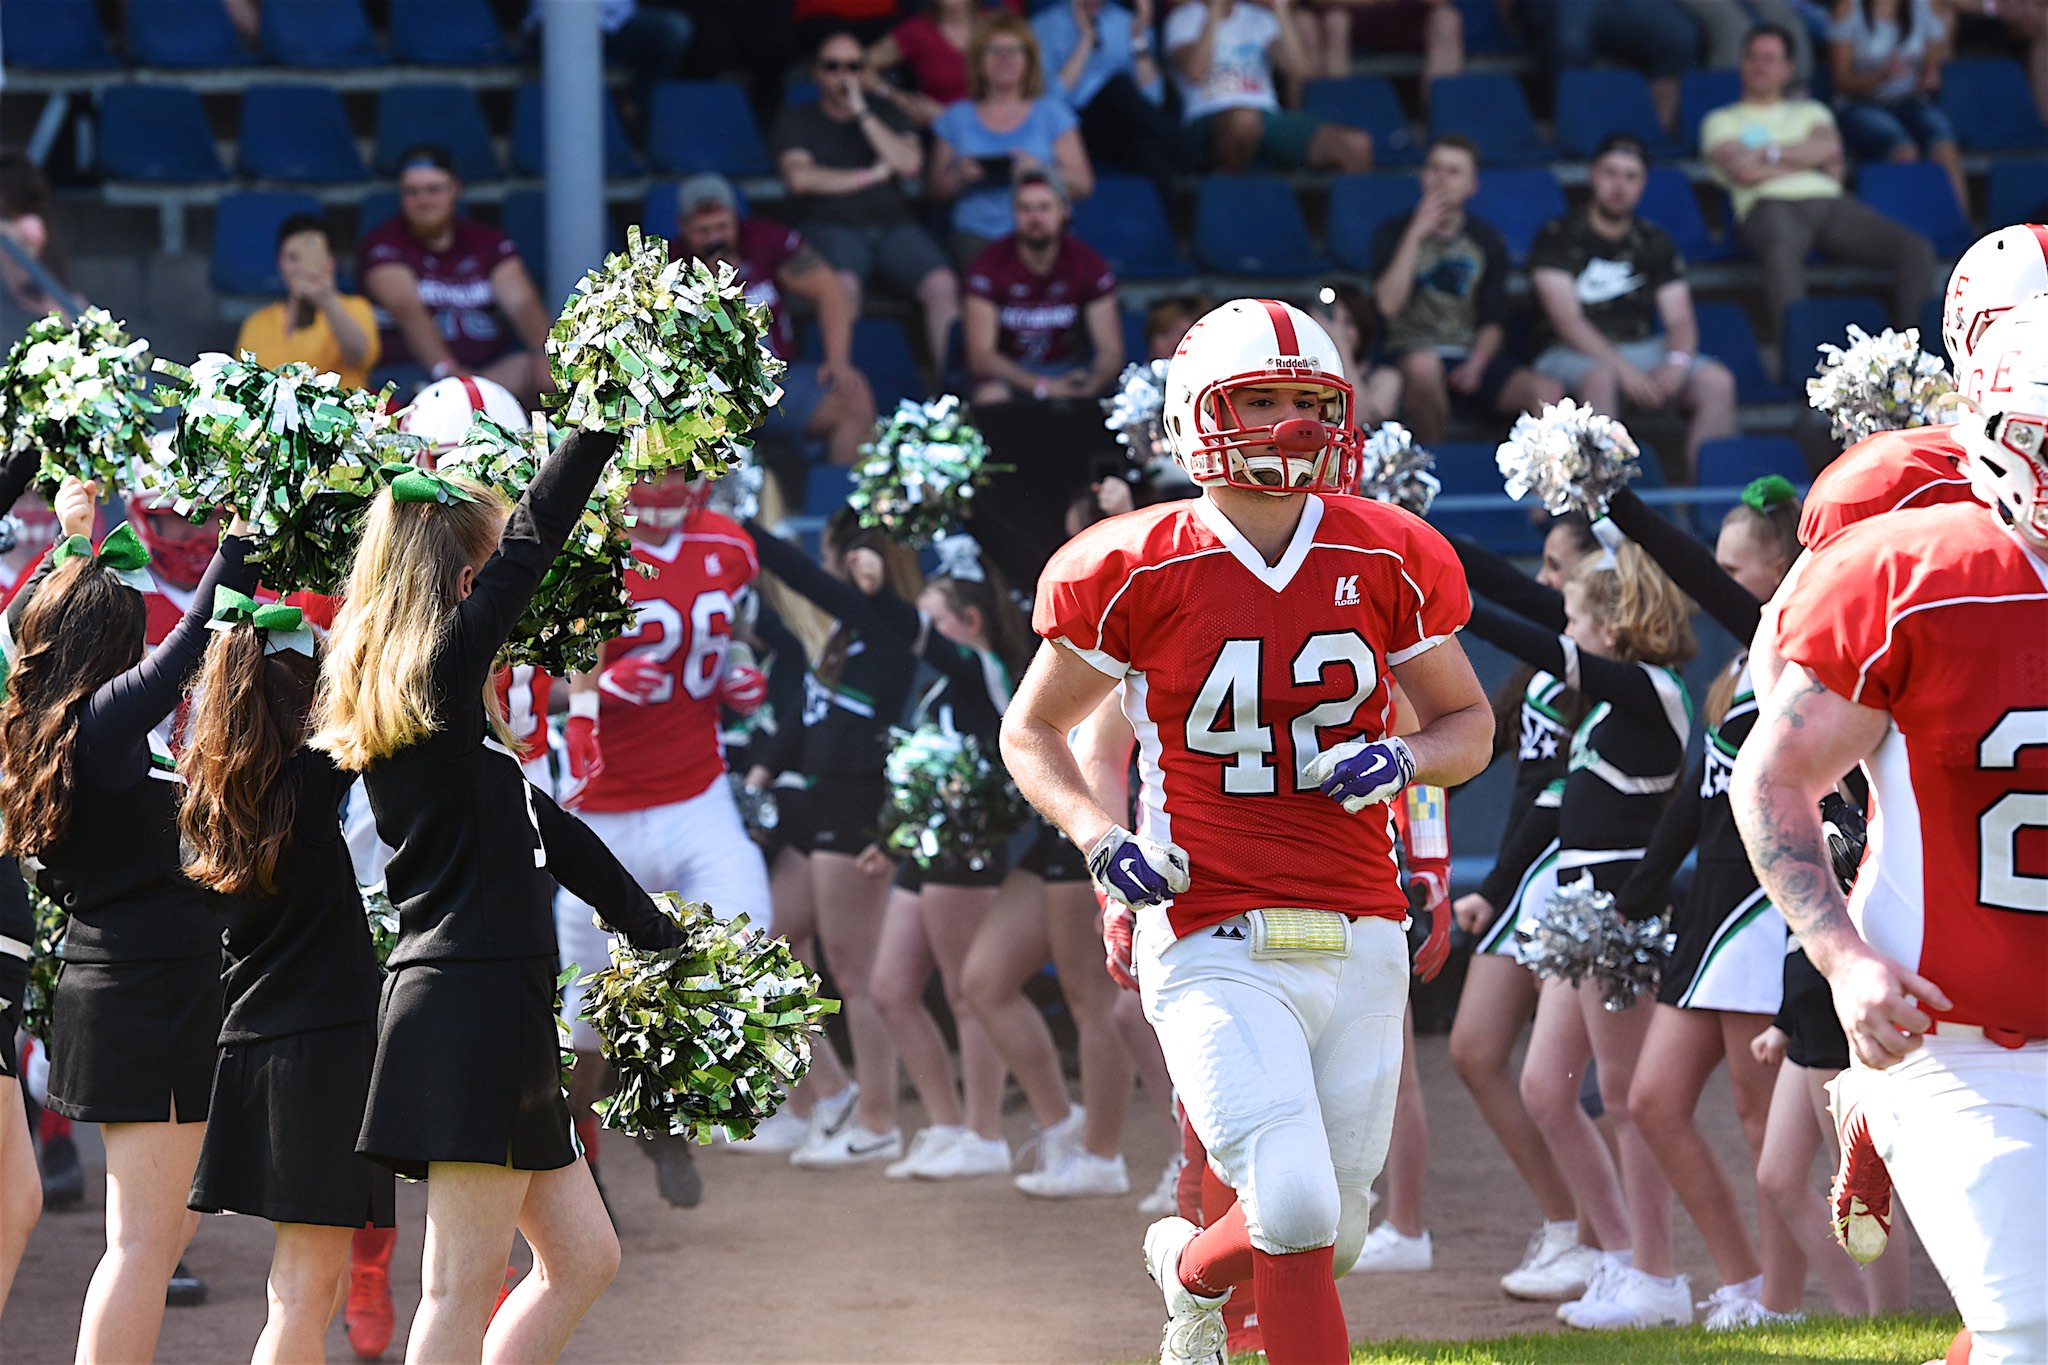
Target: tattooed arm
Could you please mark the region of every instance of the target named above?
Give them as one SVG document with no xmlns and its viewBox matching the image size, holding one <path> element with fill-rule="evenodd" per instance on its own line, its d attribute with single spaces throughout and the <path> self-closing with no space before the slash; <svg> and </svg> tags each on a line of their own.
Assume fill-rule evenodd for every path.
<svg viewBox="0 0 2048 1365">
<path fill-rule="evenodd" d="M 1873 751 L 1888 732 L 1889 716 L 1833 693 L 1803 666 L 1788 662 L 1778 684 L 1765 699 L 1755 728 L 1742 745 L 1730 793 L 1733 810 L 1758 878 L 1815 965 L 1828 979 L 1838 1015 L 1858 1056 L 1870 1067 L 1886 1068 L 1916 1048 L 1930 1021 L 1917 1002 L 1945 1011 L 1950 1002 L 1937 986 L 1875 951 L 1859 934 L 1834 876 L 1817 803 L 1843 772 Z"/>
</svg>

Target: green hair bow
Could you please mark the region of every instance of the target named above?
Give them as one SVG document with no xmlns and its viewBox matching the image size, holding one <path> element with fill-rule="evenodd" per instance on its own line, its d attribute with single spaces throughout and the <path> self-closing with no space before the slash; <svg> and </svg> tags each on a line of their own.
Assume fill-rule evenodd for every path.
<svg viewBox="0 0 2048 1365">
<path fill-rule="evenodd" d="M 96 550 L 86 535 L 72 534 L 58 542 L 52 553 L 52 565 L 60 565 L 70 559 L 83 556 L 107 568 L 118 580 L 139 591 L 152 591 L 155 585 L 145 570 L 151 559 L 149 552 L 131 523 L 125 522 L 109 532 Z"/>
<path fill-rule="evenodd" d="M 1767 512 L 1772 507 L 1798 499 L 1797 488 L 1783 476 L 1773 474 L 1760 477 L 1750 482 L 1741 493 L 1741 501 L 1759 513 Z"/>
<path fill-rule="evenodd" d="M 398 503 L 435 503 L 472 502 L 476 499 L 469 491 L 437 474 L 411 465 L 388 465 L 382 470 L 388 478 L 393 500 Z"/>
<path fill-rule="evenodd" d="M 265 636 L 264 651 L 266 655 L 282 652 L 296 652 L 311 658 L 314 654 L 313 633 L 305 624 L 302 609 L 277 602 L 260 602 L 226 585 L 216 585 L 213 608 L 206 628 L 226 632 L 243 623 L 248 623 Z"/>
</svg>

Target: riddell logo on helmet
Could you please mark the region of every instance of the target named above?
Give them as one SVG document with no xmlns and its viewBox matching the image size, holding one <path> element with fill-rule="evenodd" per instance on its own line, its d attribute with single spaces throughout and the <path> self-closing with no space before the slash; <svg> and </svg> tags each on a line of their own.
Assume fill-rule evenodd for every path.
<svg viewBox="0 0 2048 1365">
<path fill-rule="evenodd" d="M 1266 367 L 1271 368 L 1296 368 L 1313 370 L 1320 368 L 1313 359 L 1302 356 L 1271 356 L 1266 359 Z"/>
</svg>

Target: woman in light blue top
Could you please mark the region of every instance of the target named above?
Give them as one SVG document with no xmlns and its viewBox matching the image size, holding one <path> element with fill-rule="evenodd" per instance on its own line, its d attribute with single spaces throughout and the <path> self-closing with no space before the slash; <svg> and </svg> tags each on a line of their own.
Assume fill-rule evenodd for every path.
<svg viewBox="0 0 2048 1365">
<path fill-rule="evenodd" d="M 1836 0 L 1830 32 L 1830 55 L 1838 124 L 1846 149 L 1858 160 L 1916 161 L 1924 157 L 1940 164 L 1954 183 L 1958 203 L 1966 208 L 1969 201 L 1954 127 L 1937 102 L 1943 62 L 1949 54 L 1949 29 L 1933 0 Z"/>
<path fill-rule="evenodd" d="M 1078 130 L 1078 118 L 1060 97 L 1047 94 L 1035 36 L 1027 22 L 1006 12 L 989 16 L 978 29 L 969 52 L 970 99 L 948 106 L 933 126 L 934 152 L 928 183 L 934 197 L 953 201 L 954 257 L 964 266 L 985 244 L 1012 232 L 1009 183 L 1016 171 L 1039 165 L 1055 170 L 1073 200 L 1093 193 L 1093 170 Z"/>
<path fill-rule="evenodd" d="M 1153 0 L 1129 0 L 1129 9 L 1114 0 L 1061 0 L 1040 10 L 1032 20 L 1050 86 L 1079 117 L 1082 140 L 1092 160 L 1124 168 L 1154 181 L 1164 203 L 1170 202 L 1173 175 L 1197 168 L 1164 103 L 1165 87 L 1152 40 Z"/>
</svg>

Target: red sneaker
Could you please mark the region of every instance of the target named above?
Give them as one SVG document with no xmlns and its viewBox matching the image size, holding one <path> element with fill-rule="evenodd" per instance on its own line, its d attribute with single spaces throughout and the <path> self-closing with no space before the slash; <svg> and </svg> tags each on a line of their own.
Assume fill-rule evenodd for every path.
<svg viewBox="0 0 2048 1365">
<path fill-rule="evenodd" d="M 1851 1101 L 1837 1117 L 1842 1159 L 1831 1189 L 1832 1225 L 1835 1239 L 1854 1260 L 1866 1264 L 1878 1259 L 1888 1243 L 1892 1196 L 1892 1180 L 1869 1135 L 1867 1123 L 1858 1106 Z"/>
<path fill-rule="evenodd" d="M 352 1248 L 349 1287 L 344 1313 L 346 1334 L 352 1350 L 360 1360 L 377 1360 L 389 1345 L 394 1331 L 394 1310 L 389 1286 L 388 1267 L 390 1244 L 386 1241 L 379 1257 L 373 1245 L 364 1256 L 362 1244 L 379 1233 L 391 1236 L 395 1230 L 368 1229 L 358 1233 Z"/>
</svg>

